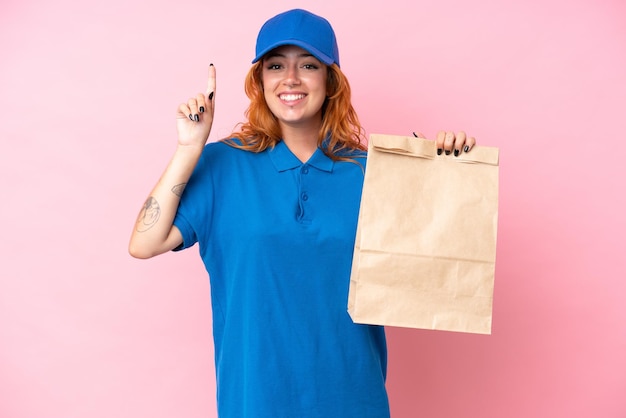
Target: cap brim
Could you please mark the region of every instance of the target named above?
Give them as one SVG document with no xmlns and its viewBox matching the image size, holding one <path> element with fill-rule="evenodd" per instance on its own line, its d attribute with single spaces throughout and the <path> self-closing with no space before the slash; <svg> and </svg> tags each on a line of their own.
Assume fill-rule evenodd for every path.
<svg viewBox="0 0 626 418">
<path fill-rule="evenodd" d="M 291 39 L 293 40 L 287 40 L 275 43 L 269 46 L 257 54 L 257 55 L 252 62 L 253 64 L 257 62 L 263 58 L 266 54 L 275 49 L 281 46 L 290 45 L 294 45 L 300 47 L 304 49 L 310 53 L 316 58 L 323 63 L 327 65 L 332 65 L 334 62 L 332 58 L 321 52 L 307 43 L 302 41 Z"/>
</svg>

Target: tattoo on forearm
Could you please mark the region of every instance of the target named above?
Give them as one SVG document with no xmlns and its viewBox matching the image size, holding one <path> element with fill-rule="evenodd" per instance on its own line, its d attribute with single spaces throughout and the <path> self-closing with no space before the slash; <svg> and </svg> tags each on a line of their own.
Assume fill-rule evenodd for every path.
<svg viewBox="0 0 626 418">
<path fill-rule="evenodd" d="M 181 197 L 185 188 L 187 183 L 180 183 L 182 184 L 175 185 L 171 190 L 176 196 Z"/>
<path fill-rule="evenodd" d="M 146 201 L 139 215 L 136 228 L 138 232 L 144 232 L 148 230 L 154 226 L 157 222 L 160 216 L 161 210 L 160 206 L 158 202 L 154 197 L 150 196 Z"/>
</svg>

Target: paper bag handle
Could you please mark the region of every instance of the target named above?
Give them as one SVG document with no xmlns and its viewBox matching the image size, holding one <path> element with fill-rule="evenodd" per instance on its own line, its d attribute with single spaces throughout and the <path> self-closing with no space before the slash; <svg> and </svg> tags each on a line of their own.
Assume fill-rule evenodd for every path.
<svg viewBox="0 0 626 418">
<path fill-rule="evenodd" d="M 401 136 L 378 134 L 371 134 L 369 142 L 370 146 L 381 152 L 391 153 L 430 159 L 437 157 L 436 151 L 436 141 L 420 138 Z M 467 153 L 463 152 L 458 156 L 448 155 L 437 156 L 441 158 L 449 157 L 451 161 L 465 163 L 479 163 L 498 166 L 499 162 L 499 149 L 494 147 L 480 146 L 476 145 Z"/>
</svg>

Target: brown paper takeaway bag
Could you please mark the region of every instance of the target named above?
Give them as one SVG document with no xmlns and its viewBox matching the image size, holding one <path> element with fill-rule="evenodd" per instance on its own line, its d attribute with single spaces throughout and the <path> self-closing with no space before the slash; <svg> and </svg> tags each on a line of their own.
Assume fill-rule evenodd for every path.
<svg viewBox="0 0 626 418">
<path fill-rule="evenodd" d="M 498 148 L 475 146 L 469 153 L 436 155 L 435 141 L 411 137 L 371 134 L 357 232 L 349 292 L 348 311 L 354 323 L 360 323 L 485 334 L 491 333 L 498 204 Z"/>
</svg>

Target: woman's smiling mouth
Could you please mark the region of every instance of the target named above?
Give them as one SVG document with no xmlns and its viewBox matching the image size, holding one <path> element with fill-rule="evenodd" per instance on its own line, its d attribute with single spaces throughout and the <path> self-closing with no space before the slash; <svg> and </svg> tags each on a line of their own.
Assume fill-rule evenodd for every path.
<svg viewBox="0 0 626 418">
<path fill-rule="evenodd" d="M 304 94 L 284 93 L 279 95 L 279 99 L 285 102 L 294 102 L 302 99 L 307 96 Z"/>
</svg>

